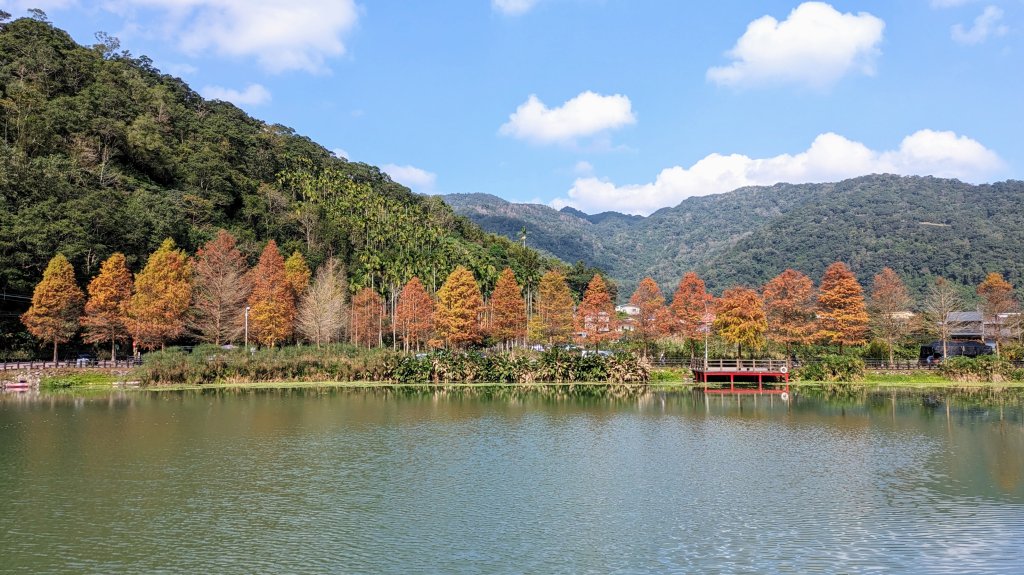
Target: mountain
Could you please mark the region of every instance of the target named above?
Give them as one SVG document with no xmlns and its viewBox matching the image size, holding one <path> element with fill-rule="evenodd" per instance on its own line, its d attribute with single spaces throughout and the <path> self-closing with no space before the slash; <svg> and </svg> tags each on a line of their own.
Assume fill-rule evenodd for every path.
<svg viewBox="0 0 1024 575">
<path fill-rule="evenodd" d="M 652 275 L 668 296 L 684 272 L 695 269 L 716 292 L 733 285 L 759 286 L 790 266 L 818 279 L 831 261 L 846 261 L 866 287 L 884 266 L 893 267 L 919 295 L 931 279 L 939 275 L 970 287 L 979 283 L 987 272 L 1000 271 L 1017 287 L 1024 282 L 1024 181 L 1009 181 L 978 186 L 941 178 L 871 175 L 833 183 L 746 187 L 727 193 L 686 199 L 675 207 L 662 209 L 646 217 L 609 213 L 590 216 L 567 207 L 559 211 L 543 205 L 516 204 L 481 194 L 444 196 L 453 209 L 489 230 L 515 239 L 525 227 L 528 244 L 570 262 L 578 260 L 604 269 L 622 284 L 621 294 L 628 295 L 642 277 Z"/>
<path fill-rule="evenodd" d="M 352 288 L 370 285 L 387 294 L 416 273 L 429 286 L 437 286 L 455 265 L 467 265 L 488 289 L 505 266 L 511 266 L 522 282 L 535 282 L 552 261 L 501 236 L 485 233 L 437 198 L 416 195 L 373 166 L 334 157 L 325 148 L 289 128 L 254 119 L 230 103 L 205 100 L 180 79 L 160 73 L 147 57 L 133 57 L 108 36 L 92 48 L 79 45 L 65 32 L 38 17 L 0 23 L 0 316 L 0 337 L 22 334 L 16 318 L 50 258 L 60 252 L 70 259 L 83 286 L 112 252 L 126 253 L 129 267 L 137 271 L 165 237 L 171 237 L 191 254 L 223 227 L 239 238 L 239 247 L 253 262 L 268 239 L 275 239 L 286 254 L 298 249 L 315 266 L 331 254 L 344 261 Z M 0 348 L 15 345 L 1 340 Z"/>
</svg>

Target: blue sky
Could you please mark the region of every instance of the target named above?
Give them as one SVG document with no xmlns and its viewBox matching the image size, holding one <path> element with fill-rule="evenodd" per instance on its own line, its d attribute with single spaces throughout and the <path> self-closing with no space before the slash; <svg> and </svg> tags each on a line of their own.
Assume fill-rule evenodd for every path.
<svg viewBox="0 0 1024 575">
<path fill-rule="evenodd" d="M 610 209 L 645 214 L 690 196 L 724 192 L 742 185 L 835 180 L 873 172 L 939 175 L 980 182 L 1022 177 L 1024 120 L 1023 1 L 919 0 L 804 2 L 588 0 L 464 0 L 447 2 L 275 0 L 0 0 L 0 7 L 16 15 L 37 6 L 84 44 L 99 30 L 120 37 L 123 49 L 150 56 L 160 69 L 181 77 L 206 96 L 231 100 L 257 118 L 286 125 L 349 158 L 382 166 L 396 179 L 424 193 L 488 192 L 516 201 L 536 201 L 594 212 Z"/>
</svg>

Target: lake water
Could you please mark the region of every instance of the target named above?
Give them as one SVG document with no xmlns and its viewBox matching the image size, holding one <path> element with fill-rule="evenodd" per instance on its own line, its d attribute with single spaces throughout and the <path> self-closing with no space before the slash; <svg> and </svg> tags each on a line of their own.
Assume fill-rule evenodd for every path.
<svg viewBox="0 0 1024 575">
<path fill-rule="evenodd" d="M 305 389 L 189 392 L 121 392 L 81 398 L 0 395 L 0 572 L 88 573 L 568 573 L 739 572 L 762 573 L 1024 573 L 1024 406 L 1020 394 L 943 397 L 941 393 L 857 393 L 840 399 L 798 394 L 787 403 L 773 396 L 706 396 L 699 392 L 660 393 L 617 399 Z"/>
</svg>

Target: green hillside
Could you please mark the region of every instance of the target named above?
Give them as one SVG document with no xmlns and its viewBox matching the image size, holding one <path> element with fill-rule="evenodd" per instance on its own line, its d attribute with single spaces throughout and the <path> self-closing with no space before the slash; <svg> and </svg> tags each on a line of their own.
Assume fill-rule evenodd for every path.
<svg viewBox="0 0 1024 575">
<path fill-rule="evenodd" d="M 975 285 L 990 271 L 999 271 L 1019 288 L 1024 282 L 1024 182 L 1012 181 L 977 186 L 949 179 L 872 175 L 834 183 L 742 188 L 729 193 L 687 199 L 675 207 L 663 209 L 646 218 L 590 216 L 569 209 L 558 211 L 545 206 L 510 204 L 497 199 L 474 196 L 446 196 L 455 210 L 498 234 L 527 227 L 530 243 L 570 262 L 578 259 L 605 269 L 623 284 L 621 293 L 627 294 L 644 275 L 651 275 L 669 292 L 686 270 L 697 270 L 717 292 L 733 284 L 758 286 L 790 266 L 817 278 L 833 260 L 846 261 L 865 284 L 885 265 L 896 269 L 918 293 L 933 276 L 941 275 L 964 285 Z M 577 247 L 583 244 L 593 249 L 589 254 Z"/>
<path fill-rule="evenodd" d="M 179 79 L 159 72 L 146 57 L 134 57 L 108 38 L 93 47 L 79 46 L 67 33 L 40 19 L 25 18 L 0 25 L 0 293 L 30 294 L 51 256 L 60 251 L 71 260 L 83 285 L 113 251 L 124 252 L 133 271 L 168 236 L 191 253 L 222 227 L 237 235 L 242 251 L 253 260 L 267 240 L 274 238 L 286 253 L 300 249 L 314 266 L 332 253 L 345 261 L 353 288 L 371 284 L 384 292 L 418 274 L 428 286 L 439 285 L 455 264 L 467 265 L 488 288 L 505 265 L 513 267 L 521 281 L 535 281 L 548 263 L 536 252 L 489 233 L 454 213 L 441 199 L 415 195 L 373 166 L 333 157 L 325 148 L 285 127 L 256 120 L 230 103 L 205 100 Z M 10 336 L 17 328 L 17 305 L 8 298 L 2 332 Z"/>
</svg>

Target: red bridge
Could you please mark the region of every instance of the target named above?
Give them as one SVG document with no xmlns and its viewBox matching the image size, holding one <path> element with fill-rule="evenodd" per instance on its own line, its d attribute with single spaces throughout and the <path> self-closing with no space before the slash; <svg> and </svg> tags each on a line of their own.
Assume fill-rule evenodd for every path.
<svg viewBox="0 0 1024 575">
<path fill-rule="evenodd" d="M 693 372 L 695 382 L 703 383 L 706 391 L 709 383 L 729 383 L 729 391 L 735 391 L 737 384 L 745 385 L 757 384 L 757 392 L 789 392 L 789 372 L 787 360 L 765 359 L 713 359 L 693 358 L 690 366 Z M 763 388 L 766 384 L 773 387 L 767 390 Z M 784 389 L 774 389 L 779 385 L 784 385 Z"/>
</svg>

